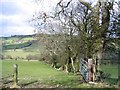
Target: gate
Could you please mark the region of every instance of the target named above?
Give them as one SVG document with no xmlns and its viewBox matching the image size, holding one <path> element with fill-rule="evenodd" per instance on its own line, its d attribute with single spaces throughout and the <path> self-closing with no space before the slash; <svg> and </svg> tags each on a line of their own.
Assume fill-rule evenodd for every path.
<svg viewBox="0 0 120 90">
<path fill-rule="evenodd" d="M 94 82 L 95 81 L 96 73 L 96 65 L 97 64 L 93 63 L 93 59 L 88 59 L 87 61 L 83 59 L 80 59 L 80 72 L 81 74 L 85 80 L 85 81 L 90 82 L 90 81 Z"/>
<path fill-rule="evenodd" d="M 88 81 L 89 80 L 88 75 L 88 62 L 83 59 L 80 59 L 80 72 L 85 80 L 86 81 Z"/>
</svg>

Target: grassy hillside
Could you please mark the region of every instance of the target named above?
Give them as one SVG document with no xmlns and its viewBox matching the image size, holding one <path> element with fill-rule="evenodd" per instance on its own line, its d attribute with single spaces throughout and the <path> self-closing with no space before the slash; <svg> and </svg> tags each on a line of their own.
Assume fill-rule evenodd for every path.
<svg viewBox="0 0 120 90">
<path fill-rule="evenodd" d="M 23 47 L 28 47 L 33 44 L 30 42 L 25 42 L 27 43 L 14 44 L 7 45 L 3 45 L 3 50 L 16 49 L 25 48 Z"/>
<path fill-rule="evenodd" d="M 32 43 L 29 47 L 25 47 L 24 50 L 26 52 L 35 52 L 33 51 L 37 52 L 35 51 L 41 51 L 41 53 L 44 47 L 42 44 L 43 43 L 40 43 L 37 41 L 34 42 L 32 42 Z"/>
<path fill-rule="evenodd" d="M 16 51 L 11 50 L 7 50 L 2 53 L 5 55 L 9 55 L 13 58 L 19 57 L 26 58 L 27 55 L 34 55 L 39 53 L 37 52 L 25 52 L 25 51 L 21 49 L 17 49 Z"/>
<path fill-rule="evenodd" d="M 82 75 L 75 75 L 70 73 L 68 74 L 63 71 L 59 71 L 51 67 L 47 64 L 39 61 L 28 61 L 30 62 L 26 61 L 19 60 L 17 61 L 6 60 L 2 62 L 2 76 L 4 79 L 4 83 L 10 82 L 11 79 L 12 81 L 12 77 L 6 78 L 8 76 L 12 75 L 14 70 L 13 67 L 14 64 L 18 64 L 18 71 L 19 69 L 18 76 L 19 80 L 18 84 L 23 87 L 27 87 L 31 88 L 29 87 L 38 88 L 36 87 L 40 88 L 42 87 L 46 88 L 55 87 L 77 88 L 85 88 L 100 87 L 98 88 L 104 87 L 108 87 L 104 85 L 106 84 L 98 84 L 100 83 L 93 85 L 94 84 L 82 83 L 84 82 L 81 76 Z M 8 83 L 11 85 L 14 83 Z"/>
<path fill-rule="evenodd" d="M 28 42 L 33 40 L 37 40 L 34 38 L 34 35 L 14 35 L 16 36 L 6 37 L 2 37 L 2 40 L 5 45 L 17 44 L 22 43 Z"/>
<path fill-rule="evenodd" d="M 13 58 L 19 57 L 26 58 L 26 56 L 31 55 L 41 54 L 39 53 L 43 51 L 43 48 L 41 44 L 40 45 L 36 39 L 34 39 L 34 34 L 33 36 L 29 35 L 25 35 L 27 36 L 17 36 L 7 37 L 3 37 L 2 41 L 3 43 L 2 47 L 3 51 L 3 55 L 8 56 L 8 55 L 12 57 Z M 40 48 L 41 46 L 41 50 Z"/>
<path fill-rule="evenodd" d="M 9 60 L 9 58 L 6 59 L 6 57 L 2 62 L 2 76 L 5 77 L 11 75 L 13 72 L 13 64 L 18 64 L 19 66 L 19 84 L 25 86 L 24 84 L 30 83 L 36 81 L 37 81 L 37 86 L 41 85 L 41 83 L 50 86 L 45 86 L 47 87 L 51 86 L 51 85 L 57 87 L 55 86 L 62 87 L 82 87 L 101 87 L 100 85 L 98 86 L 95 85 L 95 86 L 84 83 L 81 84 L 80 82 L 84 82 L 81 80 L 83 80 L 79 74 L 79 76 L 71 74 L 72 73 L 66 74 L 66 73 L 62 71 L 58 71 L 50 67 L 49 65 L 39 61 L 31 61 L 27 62 L 26 57 L 30 55 L 33 55 L 40 56 L 42 52 L 43 53 L 45 49 L 44 50 L 44 45 L 36 40 L 34 37 L 35 36 L 15 36 L 11 37 L 7 37 L 3 38 L 2 44 L 3 48 L 3 55 L 6 56 L 10 56 L 13 58 Z M 105 74 L 109 74 L 109 78 L 108 76 L 105 80 L 109 83 L 113 85 L 114 84 L 116 84 L 118 77 L 118 69 L 117 65 L 110 65 L 106 64 L 108 65 L 101 65 L 101 68 L 104 73 L 105 71 Z M 18 58 L 16 59 L 16 57 L 21 57 L 23 58 Z M 34 84 L 32 84 L 32 86 L 36 85 L 36 83 Z M 13 61 L 16 60 L 17 60 L 18 61 Z M 103 87 L 105 87 L 104 84 Z M 39 60 L 38 58 L 37 60 Z M 0 62 L 1 64 L 1 60 Z"/>
<path fill-rule="evenodd" d="M 18 64 L 19 68 L 19 84 L 21 85 L 29 82 L 36 81 L 39 83 L 50 84 L 54 85 L 55 83 L 55 85 L 59 84 L 61 85 L 68 84 L 68 86 L 66 87 L 70 87 L 69 84 L 73 83 L 74 85 L 74 82 L 78 79 L 79 79 L 80 76 L 73 76 L 75 75 L 65 73 L 61 71 L 58 71 L 54 69 L 48 65 L 44 63 L 40 62 L 34 62 L 30 61 L 32 62 L 22 61 L 3 61 L 2 64 L 2 76 L 5 77 L 11 75 L 13 72 L 13 64 Z"/>
</svg>

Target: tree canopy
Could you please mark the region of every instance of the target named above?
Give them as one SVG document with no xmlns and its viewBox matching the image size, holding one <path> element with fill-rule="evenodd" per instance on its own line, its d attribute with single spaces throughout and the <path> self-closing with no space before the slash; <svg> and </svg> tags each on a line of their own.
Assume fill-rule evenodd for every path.
<svg viewBox="0 0 120 90">
<path fill-rule="evenodd" d="M 53 11 L 49 13 L 45 12 L 39 12 L 34 14 L 32 20 L 37 30 L 39 31 L 38 38 L 43 41 L 45 46 L 46 46 L 46 50 L 48 50 L 49 55 L 53 56 L 52 60 L 52 64 L 57 64 L 53 62 L 59 62 L 63 68 L 65 67 L 67 72 L 68 71 L 77 71 L 79 67 L 76 67 L 80 58 L 84 58 L 95 57 L 99 59 L 100 62 L 103 58 L 104 54 L 107 50 L 112 51 L 118 52 L 119 50 L 119 38 L 120 34 L 119 29 L 119 24 L 120 14 L 118 9 L 120 6 L 120 2 L 118 1 L 110 0 L 103 1 L 105 0 L 98 0 L 94 6 L 92 5 L 94 4 L 81 0 L 69 0 L 65 1 L 63 0 L 59 0 Z M 62 59 L 60 59 L 56 58 L 58 57 Z M 37 0 L 38 2 L 41 0 Z M 57 60 L 59 61 L 54 61 Z"/>
</svg>

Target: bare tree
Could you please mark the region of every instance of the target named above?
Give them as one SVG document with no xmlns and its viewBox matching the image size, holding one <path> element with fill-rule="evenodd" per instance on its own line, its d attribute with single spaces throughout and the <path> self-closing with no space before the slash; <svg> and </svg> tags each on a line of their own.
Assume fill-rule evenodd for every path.
<svg viewBox="0 0 120 90">
<path fill-rule="evenodd" d="M 51 56 L 51 57 L 55 55 L 58 57 L 61 56 L 62 60 L 56 61 L 62 63 L 61 67 L 63 67 L 67 72 L 73 70 L 74 74 L 76 70 L 80 68 L 76 67 L 75 67 L 78 63 L 79 56 L 80 57 L 89 57 L 95 55 L 98 57 L 99 61 L 101 61 L 103 54 L 103 53 L 105 50 L 106 45 L 109 38 L 108 36 L 110 24 L 110 17 L 111 11 L 113 8 L 114 1 L 110 1 L 106 0 L 107 1 L 101 0 L 103 1 L 98 0 L 96 4 L 97 5 L 92 6 L 91 3 L 86 2 L 82 0 L 74 1 L 72 0 L 66 1 L 60 0 L 57 4 L 54 13 L 50 14 L 43 13 L 39 13 L 35 14 L 33 20 L 36 26 L 40 33 L 45 33 L 41 36 L 39 33 L 39 39 L 43 41 L 45 46 L 46 46 L 47 50 Z M 54 56 L 54 60 L 52 61 L 52 65 L 55 66 L 56 62 L 53 61 L 56 60 Z"/>
</svg>

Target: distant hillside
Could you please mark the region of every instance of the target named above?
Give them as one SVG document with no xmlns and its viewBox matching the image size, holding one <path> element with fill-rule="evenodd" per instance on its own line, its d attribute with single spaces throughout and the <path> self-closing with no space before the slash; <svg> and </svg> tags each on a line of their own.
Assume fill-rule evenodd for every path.
<svg viewBox="0 0 120 90">
<path fill-rule="evenodd" d="M 33 42 L 27 42 L 25 43 L 15 44 L 7 45 L 3 45 L 3 50 L 15 49 L 19 49 L 27 47 L 33 44 L 31 43 Z"/>
<path fill-rule="evenodd" d="M 2 47 L 3 51 L 9 51 L 9 49 L 11 54 L 11 50 L 21 49 L 25 52 L 38 52 L 39 50 L 39 54 L 41 52 L 44 52 L 45 48 L 44 50 L 44 45 L 42 43 L 38 42 L 36 38 L 35 39 L 35 35 L 13 35 L 15 36 L 6 37 L 2 37 Z M 114 43 L 110 43 L 106 46 L 108 46 L 106 51 L 104 53 L 104 57 L 102 57 L 106 60 L 118 60 L 119 58 L 119 54 L 118 52 L 120 47 L 119 46 L 119 42 L 118 44 L 113 42 Z M 56 38 L 58 36 L 56 35 L 48 35 L 48 37 Z M 115 41 L 117 40 L 112 40 Z"/>
<path fill-rule="evenodd" d="M 15 36 L 6 37 L 2 37 L 2 44 L 3 50 L 15 49 L 19 49 L 31 46 L 33 43 L 37 42 L 37 41 L 34 37 L 36 36 L 34 35 L 13 35 Z"/>
<path fill-rule="evenodd" d="M 15 37 L 13 38 L 25 37 L 32 37 L 36 35 L 37 34 L 32 34 L 34 35 L 15 35 L 6 37 L 4 36 L 5 37 L 0 37 L 1 38 L 11 38 Z"/>
<path fill-rule="evenodd" d="M 13 35 L 15 36 L 5 37 L 1 37 L 3 42 L 6 44 L 11 44 L 12 43 L 13 44 L 14 43 L 27 42 L 31 40 L 36 40 L 34 39 L 35 35 Z"/>
</svg>

